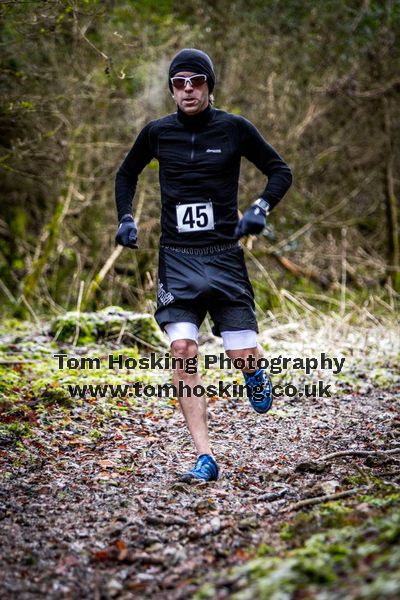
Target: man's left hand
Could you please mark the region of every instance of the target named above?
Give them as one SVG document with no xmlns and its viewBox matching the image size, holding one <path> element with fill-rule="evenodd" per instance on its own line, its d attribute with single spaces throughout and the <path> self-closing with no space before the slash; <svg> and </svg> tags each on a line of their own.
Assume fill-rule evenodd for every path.
<svg viewBox="0 0 400 600">
<path fill-rule="evenodd" d="M 263 201 L 258 200 L 244 213 L 243 217 L 235 229 L 235 237 L 240 238 L 249 234 L 258 234 L 262 232 L 265 226 L 269 205 L 265 200 L 261 199 Z"/>
</svg>

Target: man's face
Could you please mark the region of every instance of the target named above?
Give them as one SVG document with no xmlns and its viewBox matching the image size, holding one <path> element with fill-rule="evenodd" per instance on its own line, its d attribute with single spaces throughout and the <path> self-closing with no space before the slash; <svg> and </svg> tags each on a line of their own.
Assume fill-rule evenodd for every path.
<svg viewBox="0 0 400 600">
<path fill-rule="evenodd" d="M 178 89 L 173 86 L 174 98 L 179 108 L 188 115 L 194 115 L 199 113 L 207 107 L 209 103 L 209 93 L 207 80 L 205 83 L 199 87 L 192 87 L 188 81 L 183 89 Z M 189 77 L 198 73 L 185 71 L 176 73 L 173 77 Z"/>
</svg>

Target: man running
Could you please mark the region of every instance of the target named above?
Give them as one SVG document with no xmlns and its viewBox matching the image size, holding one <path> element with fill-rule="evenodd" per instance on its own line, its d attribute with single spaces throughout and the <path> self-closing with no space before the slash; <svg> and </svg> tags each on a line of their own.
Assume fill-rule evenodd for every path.
<svg viewBox="0 0 400 600">
<path fill-rule="evenodd" d="M 215 83 L 214 69 L 210 57 L 202 51 L 190 48 L 179 51 L 170 63 L 168 84 L 177 106 L 177 112 L 150 122 L 143 128 L 118 171 L 116 178 L 116 200 L 119 224 L 116 242 L 129 248 L 137 248 L 137 228 L 132 215 L 132 203 L 139 174 L 153 158 L 158 159 L 161 197 L 161 232 L 158 275 L 158 301 L 155 317 L 159 325 L 168 334 L 172 355 L 185 361 L 197 355 L 199 329 L 208 311 L 213 322 L 213 333 L 222 337 L 224 348 L 230 359 L 244 359 L 246 365 L 262 357 L 262 348 L 257 342 L 258 330 L 253 293 L 239 240 L 243 236 L 262 232 L 268 214 L 282 198 L 291 185 L 292 177 L 288 166 L 252 123 L 242 117 L 214 108 L 212 94 Z M 218 479 L 219 469 L 211 450 L 207 422 L 206 400 L 187 393 L 178 399 L 198 455 L 194 468 L 183 476 L 183 480 L 198 479 L 209 481 Z M 239 220 L 237 197 L 241 156 L 247 157 L 268 179 L 265 189 Z M 250 403 L 257 413 L 266 413 L 272 405 L 272 388 L 270 380 L 264 369 L 251 370 L 246 367 L 243 372 Z M 187 374 L 184 368 L 174 370 L 173 379 L 176 386 L 182 380 L 189 390 L 200 383 L 198 374 Z"/>
</svg>

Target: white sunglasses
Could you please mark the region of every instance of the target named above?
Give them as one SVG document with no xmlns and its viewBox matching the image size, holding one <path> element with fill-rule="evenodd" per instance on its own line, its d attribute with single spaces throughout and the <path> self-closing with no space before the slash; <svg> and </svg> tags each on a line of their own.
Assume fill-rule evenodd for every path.
<svg viewBox="0 0 400 600">
<path fill-rule="evenodd" d="M 201 87 L 207 80 L 207 76 L 203 74 L 197 74 L 189 77 L 179 76 L 175 76 L 170 79 L 173 86 L 177 89 L 185 89 L 187 82 L 192 88 Z"/>
</svg>

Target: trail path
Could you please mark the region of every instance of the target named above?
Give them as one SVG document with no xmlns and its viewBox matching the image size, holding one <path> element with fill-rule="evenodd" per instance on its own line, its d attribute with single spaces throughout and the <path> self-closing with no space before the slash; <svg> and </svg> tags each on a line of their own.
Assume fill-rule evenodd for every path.
<svg viewBox="0 0 400 600">
<path fill-rule="evenodd" d="M 189 598 L 208 580 L 214 583 L 216 597 L 225 598 L 236 588 L 227 575 L 230 567 L 245 563 L 261 544 L 279 548 L 279 532 L 283 523 L 296 517 L 298 501 L 350 491 L 348 503 L 359 503 L 357 496 L 371 484 L 371 478 L 391 479 L 395 490 L 400 478 L 400 416 L 398 398 L 400 388 L 394 362 L 396 352 L 385 348 L 380 358 L 381 368 L 392 377 L 384 386 L 372 378 L 367 361 L 353 360 L 360 370 L 351 372 L 355 385 L 341 382 L 340 391 L 330 399 L 278 398 L 269 416 L 256 415 L 245 400 L 215 399 L 209 402 L 209 419 L 214 451 L 221 467 L 221 479 L 216 483 L 190 485 L 177 482 L 176 474 L 192 466 L 195 456 L 180 413 L 173 403 L 157 406 L 156 402 L 129 410 L 100 411 L 96 400 L 85 401 L 69 409 L 56 404 L 39 412 L 32 399 L 28 418 L 34 435 L 19 440 L 4 431 L 0 439 L 1 481 L 0 496 L 0 586 L 2 599 L 119 598 Z M 362 457 L 352 455 L 320 461 L 321 457 L 337 451 L 395 451 L 387 455 Z M 280 351 L 289 351 L 281 340 Z"/>
</svg>

